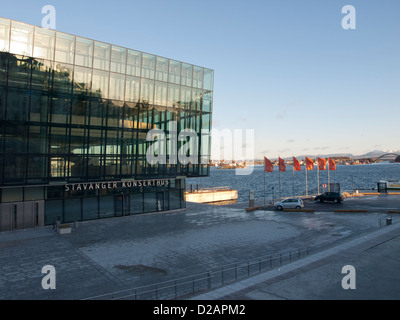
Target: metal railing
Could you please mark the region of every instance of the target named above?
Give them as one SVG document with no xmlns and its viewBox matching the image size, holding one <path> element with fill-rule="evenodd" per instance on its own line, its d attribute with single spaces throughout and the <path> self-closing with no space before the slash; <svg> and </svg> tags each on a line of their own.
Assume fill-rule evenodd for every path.
<svg viewBox="0 0 400 320">
<path fill-rule="evenodd" d="M 292 250 L 273 255 L 268 255 L 238 263 L 234 263 L 211 269 L 203 273 L 163 282 L 134 288 L 88 298 L 84 300 L 94 300 L 98 299 L 103 300 L 162 300 L 176 299 L 193 295 L 202 292 L 220 287 L 229 283 L 244 279 L 262 272 L 268 270 L 278 267 L 284 264 L 309 255 L 310 251 L 310 247 L 306 247 L 308 248 Z"/>
</svg>

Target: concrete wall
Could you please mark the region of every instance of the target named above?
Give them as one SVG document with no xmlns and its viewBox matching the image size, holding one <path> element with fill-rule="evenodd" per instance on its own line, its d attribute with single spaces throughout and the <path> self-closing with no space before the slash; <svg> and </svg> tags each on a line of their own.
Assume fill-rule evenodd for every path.
<svg viewBox="0 0 400 320">
<path fill-rule="evenodd" d="M 7 231 L 19 229 L 25 229 L 44 226 L 44 201 L 34 201 L 32 202 L 5 203 L 0 204 L 0 231 Z"/>
<path fill-rule="evenodd" d="M 204 203 L 215 202 L 222 201 L 235 200 L 238 198 L 238 194 L 237 190 L 225 190 L 223 191 L 206 192 L 190 193 L 185 193 L 185 200 L 189 202 Z"/>
</svg>

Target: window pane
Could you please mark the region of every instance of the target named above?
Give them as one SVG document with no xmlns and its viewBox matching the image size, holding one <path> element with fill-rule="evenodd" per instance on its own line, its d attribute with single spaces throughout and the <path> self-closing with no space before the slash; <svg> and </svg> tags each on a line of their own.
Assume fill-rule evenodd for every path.
<svg viewBox="0 0 400 320">
<path fill-rule="evenodd" d="M 103 43 L 99 42 L 95 42 L 94 53 L 94 60 L 93 65 L 94 63 L 94 68 L 108 71 L 110 67 L 110 45 L 108 44 Z"/>
<path fill-rule="evenodd" d="M 100 218 L 114 217 L 114 197 L 112 196 L 108 196 L 104 197 L 104 196 L 99 198 L 100 204 Z"/>
<path fill-rule="evenodd" d="M 57 32 L 56 37 L 56 45 L 55 60 L 58 61 L 66 63 L 72 64 L 74 63 L 75 43 L 75 36 L 70 35 Z"/>
<path fill-rule="evenodd" d="M 12 125 L 14 126 L 9 126 L 5 127 L 5 153 L 13 154 L 18 153 L 26 153 L 27 151 L 27 130 L 26 126 L 22 125 Z M 8 156 L 5 157 L 8 158 Z"/>
<path fill-rule="evenodd" d="M 7 82 L 8 74 L 8 60 L 9 54 L 4 52 L 0 52 L 0 85 L 5 86 Z"/>
<path fill-rule="evenodd" d="M 32 73 L 31 88 L 35 90 L 45 91 L 49 91 L 51 89 L 53 69 L 53 62 L 46 60 L 35 59 L 32 63 Z"/>
<path fill-rule="evenodd" d="M 48 98 L 48 94 L 45 92 L 32 92 L 31 97 L 30 106 L 30 110 L 29 115 L 30 121 L 45 122 L 47 122 L 48 112 L 48 103 L 49 105 Z"/>
<path fill-rule="evenodd" d="M 182 64 L 182 71 L 181 84 L 187 86 L 192 86 L 192 65 L 184 64 Z"/>
<path fill-rule="evenodd" d="M 167 83 L 159 82 L 156 81 L 155 92 L 154 104 L 161 106 L 165 106 L 166 105 L 167 95 Z"/>
<path fill-rule="evenodd" d="M 156 80 L 160 81 L 164 81 L 167 82 L 168 80 L 168 60 L 164 58 L 158 57 L 157 58 L 157 63 L 156 76 Z"/>
<path fill-rule="evenodd" d="M 202 89 L 203 87 L 203 68 L 195 66 L 193 68 L 193 87 Z"/>
<path fill-rule="evenodd" d="M 176 61 L 172 61 L 171 59 L 169 69 L 169 82 L 171 83 L 180 84 L 181 78 L 181 63 Z"/>
<path fill-rule="evenodd" d="M 139 101 L 140 85 L 140 78 L 133 77 L 129 76 L 127 76 L 126 79 L 126 95 L 125 100 L 129 102 L 137 102 Z"/>
<path fill-rule="evenodd" d="M 65 222 L 68 222 L 81 221 L 81 199 L 79 198 L 77 199 L 66 199 L 65 202 Z"/>
<path fill-rule="evenodd" d="M 185 87 L 181 87 L 181 106 L 186 109 L 189 109 L 191 106 L 191 88 Z"/>
<path fill-rule="evenodd" d="M 137 193 L 139 194 L 131 194 L 130 197 L 130 213 L 132 214 L 143 213 L 143 194 L 141 193 Z"/>
<path fill-rule="evenodd" d="M 98 98 L 108 99 L 109 76 L 109 72 L 105 71 L 95 70 L 93 70 L 92 91 L 92 95 L 95 96 L 100 97 Z"/>
<path fill-rule="evenodd" d="M 10 52 L 16 54 L 27 56 L 32 56 L 33 38 L 34 27 L 23 23 L 13 21 L 11 31 L 11 39 Z"/>
<path fill-rule="evenodd" d="M 168 97 L 167 106 L 172 107 L 177 107 L 179 106 L 180 94 L 180 86 L 178 85 L 174 85 L 170 84 L 168 87 Z"/>
<path fill-rule="evenodd" d="M 10 20 L 0 18 L 0 52 L 9 52 L 9 45 L 10 27 Z"/>
<path fill-rule="evenodd" d="M 51 122 L 54 123 L 66 124 L 68 119 L 69 119 L 69 114 L 71 106 L 71 98 L 67 97 L 59 96 L 61 97 L 56 97 L 52 98 L 51 115 Z"/>
<path fill-rule="evenodd" d="M 13 89 L 9 88 L 8 91 L 7 101 L 6 114 L 6 120 L 13 120 L 26 121 L 29 113 L 28 109 L 30 98 L 29 92 L 25 90 L 17 89 Z"/>
<path fill-rule="evenodd" d="M 16 56 L 12 59 L 10 56 L 9 62 L 8 85 L 12 87 L 23 88 L 29 88 L 30 84 L 31 70 L 31 63 L 32 63 L 31 59 L 26 57 L 20 56 Z"/>
<path fill-rule="evenodd" d="M 39 28 L 35 28 L 34 48 L 33 52 L 33 56 L 39 58 L 50 60 L 54 60 L 55 40 L 55 31 L 46 29 Z"/>
<path fill-rule="evenodd" d="M 68 94 L 72 93 L 73 75 L 73 65 L 66 64 L 60 63 L 56 63 L 56 66 L 54 71 L 53 82 L 53 92 L 60 93 L 64 93 Z"/>
<path fill-rule="evenodd" d="M 146 78 L 153 79 L 154 79 L 155 75 L 155 56 L 147 54 L 143 54 L 142 59 L 142 74 L 141 76 Z"/>
<path fill-rule="evenodd" d="M 153 212 L 157 211 L 157 197 L 156 193 L 144 193 L 144 212 Z"/>
<path fill-rule="evenodd" d="M 125 90 L 125 75 L 111 73 L 110 77 L 110 81 L 109 94 L 110 99 L 123 101 L 124 100 Z"/>
<path fill-rule="evenodd" d="M 77 36 L 76 41 L 75 64 L 78 65 L 87 67 L 91 68 L 92 66 L 93 52 L 93 41 L 91 40 L 86 39 L 78 37 Z"/>
<path fill-rule="evenodd" d="M 204 89 L 207 90 L 213 90 L 213 71 L 209 69 L 204 69 Z"/>
<path fill-rule="evenodd" d="M 212 94 L 211 92 L 207 92 L 203 94 L 203 105 L 202 110 L 205 112 L 211 112 L 212 110 Z"/>
<path fill-rule="evenodd" d="M 192 105 L 193 110 L 197 110 L 200 111 L 202 106 L 201 104 L 202 100 L 202 90 L 198 89 L 193 89 L 192 91 L 193 97 L 192 95 L 192 100 L 194 105 Z"/>
<path fill-rule="evenodd" d="M 141 71 L 141 64 L 142 54 L 139 52 L 131 50 L 128 50 L 127 63 L 127 74 L 129 75 L 136 76 L 140 77 Z"/>
<path fill-rule="evenodd" d="M 72 99 L 71 120 L 71 124 L 77 124 L 81 125 L 85 124 L 85 117 L 87 112 L 88 106 L 88 100 L 82 95 L 74 95 L 73 99 Z"/>
<path fill-rule="evenodd" d="M 111 63 L 111 70 L 112 72 L 123 73 L 125 74 L 126 70 L 126 61 L 127 49 L 115 46 L 112 46 Z"/>
<path fill-rule="evenodd" d="M 39 182 L 46 179 L 47 175 L 46 158 L 46 157 L 37 156 L 35 155 L 36 156 L 31 156 L 27 157 L 27 180 L 30 182 Z"/>
<path fill-rule="evenodd" d="M 82 199 L 83 203 L 83 220 L 87 220 L 98 219 L 98 214 L 99 216 L 98 209 L 98 201 L 97 197 L 93 197 L 95 198 L 84 198 Z"/>
<path fill-rule="evenodd" d="M 150 80 L 142 79 L 141 82 L 141 91 L 140 98 L 141 102 L 151 104 L 153 104 L 154 86 L 154 81 Z"/>
<path fill-rule="evenodd" d="M 91 78 L 92 74 L 91 69 L 76 66 L 74 72 L 74 91 L 80 93 L 89 93 L 91 89 Z"/>
<path fill-rule="evenodd" d="M 45 223 L 46 225 L 50 225 L 59 220 L 61 221 L 63 217 L 63 200 L 52 200 L 50 201 L 45 201 Z"/>
</svg>

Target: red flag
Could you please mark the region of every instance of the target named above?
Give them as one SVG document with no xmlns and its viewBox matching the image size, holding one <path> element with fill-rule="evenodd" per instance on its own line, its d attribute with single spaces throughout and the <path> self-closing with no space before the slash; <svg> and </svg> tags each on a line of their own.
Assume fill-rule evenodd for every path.
<svg viewBox="0 0 400 320">
<path fill-rule="evenodd" d="M 286 171 L 286 166 L 284 162 L 284 160 L 279 157 L 279 171 L 284 172 Z"/>
<path fill-rule="evenodd" d="M 293 162 L 294 170 L 299 171 L 301 171 L 301 166 L 298 160 L 294 157 L 293 158 Z"/>
<path fill-rule="evenodd" d="M 324 158 L 318 158 L 318 164 L 319 170 L 323 170 L 322 171 L 326 170 L 326 159 Z"/>
<path fill-rule="evenodd" d="M 329 158 L 328 160 L 329 166 L 329 170 L 333 170 L 332 171 L 336 170 L 336 165 L 334 160 Z"/>
<path fill-rule="evenodd" d="M 313 160 L 309 159 L 311 158 L 306 157 L 306 166 L 307 170 L 313 170 L 314 166 L 314 164 Z"/>
<path fill-rule="evenodd" d="M 273 165 L 271 161 L 265 157 L 264 156 L 265 168 L 265 172 L 273 172 Z"/>
</svg>

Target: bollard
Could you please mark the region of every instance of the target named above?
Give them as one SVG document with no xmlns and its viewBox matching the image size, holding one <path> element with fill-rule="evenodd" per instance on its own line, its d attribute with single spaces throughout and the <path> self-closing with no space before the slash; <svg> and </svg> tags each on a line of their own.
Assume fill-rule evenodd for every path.
<svg viewBox="0 0 400 320">
<path fill-rule="evenodd" d="M 391 217 L 387 217 L 386 220 L 386 225 L 388 225 L 392 224 L 392 218 Z"/>
</svg>

